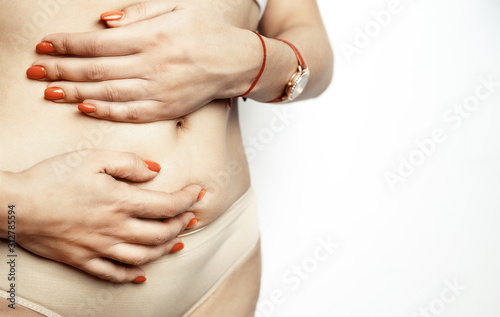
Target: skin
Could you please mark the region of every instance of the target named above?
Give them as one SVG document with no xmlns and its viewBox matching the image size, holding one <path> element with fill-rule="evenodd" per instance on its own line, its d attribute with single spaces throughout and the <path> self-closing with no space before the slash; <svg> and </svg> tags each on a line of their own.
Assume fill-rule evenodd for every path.
<svg viewBox="0 0 500 317">
<path fill-rule="evenodd" d="M 236 8 L 232 12 L 221 10 L 226 16 L 226 22 L 212 18 L 214 28 L 191 27 L 181 35 L 194 40 L 185 41 L 186 47 L 175 47 L 182 52 L 193 52 L 197 36 L 205 38 L 218 30 L 231 54 L 223 60 L 214 56 L 201 68 L 209 70 L 200 77 L 193 76 L 196 70 L 186 71 L 191 66 L 203 62 L 207 54 L 195 54 L 171 68 L 138 66 L 141 59 L 151 61 L 152 65 L 162 65 L 168 60 L 171 64 L 185 54 L 167 56 L 158 52 L 176 52 L 172 48 L 182 40 L 170 43 L 166 40 L 174 28 L 160 29 L 171 16 L 193 25 L 203 8 L 180 1 L 177 10 L 155 11 L 159 16 L 139 15 L 127 25 L 107 25 L 120 32 L 113 37 L 129 44 L 125 35 L 140 42 L 145 37 L 141 26 L 146 25 L 149 32 L 158 32 L 154 42 L 145 40 L 131 59 L 128 52 L 85 51 L 89 41 L 93 41 L 101 35 L 96 33 L 88 37 L 76 35 L 48 35 L 43 39 L 55 43 L 56 54 L 70 52 L 80 56 L 99 57 L 103 64 L 96 68 L 84 63 L 96 63 L 96 59 L 67 62 L 68 57 L 43 60 L 33 54 L 21 54 L 13 65 L 7 65 L 7 72 L 15 72 L 17 66 L 31 57 L 34 65 L 44 64 L 49 75 L 45 80 L 55 80 L 48 87 L 64 87 L 65 97 L 55 102 L 62 107 L 47 108 L 47 102 L 36 98 L 44 88 L 44 82 L 34 85 L 14 76 L 9 83 L 1 83 L 10 89 L 0 108 L 7 114 L 6 123 L 16 117 L 36 119 L 33 130 L 39 125 L 46 128 L 46 122 L 57 122 L 57 127 L 49 130 L 50 138 L 41 137 L 44 148 L 28 142 L 27 147 L 37 154 L 37 158 L 28 158 L 16 153 L 9 158 L 2 158 L 0 169 L 7 171 L 0 174 L 11 189 L 0 192 L 0 202 L 5 203 L 31 180 L 25 175 L 49 172 L 32 166 L 45 157 L 51 167 L 58 154 L 65 153 L 62 144 L 74 145 L 86 138 L 77 129 L 99 129 L 98 120 L 88 121 L 69 110 L 68 102 L 92 101 L 99 111 L 87 115 L 115 121 L 156 123 L 133 126 L 117 123 L 108 139 L 99 144 L 99 148 L 135 152 L 136 160 L 151 159 L 174 167 L 168 170 L 168 179 L 161 171 L 157 177 L 134 179 L 127 186 L 166 192 L 174 192 L 189 184 L 196 184 L 208 189 L 206 201 L 169 211 L 171 216 L 183 217 L 178 227 L 185 226 L 193 215 L 200 219 L 200 226 L 210 223 L 245 191 L 249 184 L 248 171 L 241 144 L 236 108 L 229 112 L 223 102 L 208 102 L 213 99 L 229 97 L 242 94 L 254 80 L 262 62 L 262 46 L 254 34 L 231 26 L 229 16 L 234 20 L 246 22 L 251 27 L 247 12 L 256 12 L 254 3 L 247 11 L 237 6 L 243 19 L 235 19 Z M 289 40 L 298 46 L 309 63 L 312 74 L 307 88 L 301 98 L 314 97 L 323 91 L 331 80 L 332 57 L 331 50 L 314 1 L 287 2 L 279 0 L 271 0 L 260 26 L 261 33 L 269 37 L 281 37 Z M 262 101 L 272 100 L 282 95 L 283 85 L 297 69 L 296 56 L 286 44 L 267 38 L 268 66 L 261 79 L 249 97 Z M 234 288 L 224 284 L 213 296 L 223 299 L 237 291 L 248 304 L 242 304 L 238 315 L 245 316 L 255 308 L 260 274 L 260 253 L 257 248 L 253 254 L 229 279 L 236 281 L 243 276 L 253 277 L 245 284 L 234 283 Z M 68 25 L 69 20 L 74 31 L 91 31 L 99 25 L 74 23 L 70 5 L 66 15 L 39 32 L 46 34 L 56 31 L 57 25 Z M 129 281 L 136 276 L 138 267 L 124 268 L 127 273 L 116 276 L 118 269 L 107 266 L 106 272 L 95 275 L 120 282 Z M 44 214 L 43 204 L 20 209 L 19 219 L 28 224 L 32 213 Z M 165 250 L 175 230 L 170 228 L 170 232 L 150 243 Z M 210 299 L 200 309 L 220 311 L 219 301 Z M 118 64 L 124 65 L 122 70 L 114 73 L 108 70 L 115 57 L 123 57 Z M 12 7 L 5 10 L 3 20 L 21 19 Z M 149 91 L 148 98 L 154 97 L 154 104 L 135 90 L 137 84 Z M 136 264 L 146 263 L 156 258 L 150 254 L 131 261 Z M 15 138 L 0 138 L 1 143 L 14 150 Z M 108 1 L 108 10 L 126 5 L 126 1 Z M 103 201 L 88 193 L 94 200 L 82 199 L 84 204 L 102 205 Z M 102 69 L 88 78 L 82 77 L 82 69 Z M 158 85 L 173 77 L 180 85 L 171 87 Z M 228 176 L 229 183 L 214 180 L 214 172 Z M 11 124 L 3 128 L 21 135 L 25 133 Z M 42 104 L 45 109 L 39 112 L 23 105 Z M 70 180 L 86 180 L 79 178 L 73 167 L 68 174 Z M 133 198 L 124 203 L 118 211 L 137 204 Z M 125 170 L 126 175 L 134 174 L 139 167 L 136 165 Z M 22 105 L 14 111 L 7 106 L 14 101 Z M 78 13 L 78 21 L 87 14 L 88 18 L 98 12 Z M 116 90 L 117 78 L 129 80 Z M 65 223 L 77 222 L 76 218 L 66 214 Z M 120 190 L 124 188 L 121 182 L 108 177 L 108 183 L 120 183 Z M 199 153 L 211 153 L 201 161 L 197 159 Z M 167 215 L 151 215 L 158 222 Z M 223 312 L 219 316 L 234 316 L 235 312 Z M 220 156 L 224 148 L 235 150 Z M 113 228 L 115 232 L 123 232 L 129 228 Z M 52 139 L 60 140 L 59 145 L 50 145 Z M 137 211 L 129 207 L 131 216 L 137 216 Z M 182 87 L 205 87 L 194 91 Z M 105 10 L 96 5 L 90 11 Z M 60 133 L 66 127 L 72 127 L 70 132 Z M 193 187 L 191 193 L 191 202 L 196 193 Z M 15 197 L 22 203 L 27 197 Z M 93 256 L 102 257 L 102 253 L 94 252 Z M 190 166 L 194 170 L 188 171 L 183 166 Z M 143 140 L 151 141 L 145 148 Z M 296 19 L 297 10 L 303 13 Z M 124 45 L 123 50 L 129 49 L 131 45 Z M 69 79 L 64 82 L 56 82 L 60 79 Z M 116 206 L 116 201 L 107 204 Z M 150 140 L 152 134 L 158 137 Z M 75 244 L 67 249 L 75 249 Z"/>
</svg>

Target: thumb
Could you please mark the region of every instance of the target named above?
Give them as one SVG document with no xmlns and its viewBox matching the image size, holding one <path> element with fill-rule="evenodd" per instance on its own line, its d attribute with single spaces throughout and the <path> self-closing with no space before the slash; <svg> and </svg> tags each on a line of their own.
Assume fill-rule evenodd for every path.
<svg viewBox="0 0 500 317">
<path fill-rule="evenodd" d="M 153 161 L 143 160 L 135 154 L 122 152 L 108 151 L 104 155 L 95 160 L 97 163 L 99 172 L 107 174 L 116 178 L 125 179 L 135 182 L 144 182 L 149 181 L 156 177 L 161 168 L 159 164 Z"/>
<path fill-rule="evenodd" d="M 151 19 L 159 16 L 163 14 L 171 12 L 177 9 L 178 1 L 163 0 L 155 1 L 143 2 L 129 6 L 121 11 L 112 11 L 101 13 L 101 20 L 105 21 L 109 27 L 119 27 L 131 24 L 137 22 Z"/>
</svg>

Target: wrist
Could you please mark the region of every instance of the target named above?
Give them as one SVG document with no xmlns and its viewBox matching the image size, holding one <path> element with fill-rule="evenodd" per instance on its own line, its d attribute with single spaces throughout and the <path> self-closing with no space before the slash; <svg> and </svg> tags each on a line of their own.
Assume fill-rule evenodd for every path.
<svg viewBox="0 0 500 317">
<path fill-rule="evenodd" d="M 286 44 L 278 40 L 265 38 L 268 54 L 267 65 L 261 78 L 248 97 L 261 102 L 269 102 L 278 98 L 284 94 L 285 88 L 290 79 L 298 69 L 298 65 L 297 58 L 293 50 Z"/>
<path fill-rule="evenodd" d="M 264 56 L 262 43 L 258 36 L 251 31 L 242 29 L 235 29 L 232 37 L 236 39 L 233 44 L 235 51 L 230 56 L 233 62 L 225 64 L 231 68 L 229 69 L 226 78 L 224 86 L 221 90 L 225 93 L 221 98 L 229 98 L 244 95 L 252 85 L 261 70 Z"/>
<path fill-rule="evenodd" d="M 17 204 L 19 203 L 18 198 L 20 188 L 19 187 L 19 182 L 16 173 L 0 171 L 0 176 L 0 238 L 7 239 L 8 235 L 9 218 L 16 210 Z"/>
</svg>

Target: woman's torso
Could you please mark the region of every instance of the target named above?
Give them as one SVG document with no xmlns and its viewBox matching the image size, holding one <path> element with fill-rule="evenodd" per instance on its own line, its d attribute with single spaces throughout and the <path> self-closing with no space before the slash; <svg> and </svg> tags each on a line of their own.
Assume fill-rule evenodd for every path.
<svg viewBox="0 0 500 317">
<path fill-rule="evenodd" d="M 26 79 L 25 71 L 36 60 L 43 57 L 35 53 L 34 47 L 46 34 L 62 32 L 82 32 L 105 28 L 98 20 L 101 12 L 120 9 L 139 1 L 135 0 L 88 1 L 50 0 L 0 1 L 0 67 L 2 71 L 0 78 L 0 170 L 21 171 L 55 155 L 85 148 L 107 149 L 137 153 L 142 158 L 157 161 L 162 167 L 160 174 L 152 181 L 137 186 L 156 190 L 171 191 L 178 190 L 188 184 L 199 184 L 208 190 L 205 198 L 197 204 L 196 217 L 200 219 L 198 228 L 216 219 L 220 221 L 229 214 L 218 217 L 246 191 L 249 185 L 248 169 L 242 145 L 236 105 L 230 110 L 224 102 L 214 102 L 181 119 L 143 124 L 116 123 L 91 118 L 79 113 L 75 104 L 60 104 L 44 100 L 43 93 L 47 83 Z M 113 285 L 61 264 L 42 259 L 19 248 L 18 269 L 22 272 L 16 295 L 34 300 L 42 305 L 47 304 L 45 295 L 59 293 L 55 303 L 62 308 L 77 304 L 82 316 L 102 315 L 101 310 L 120 306 L 103 307 L 99 298 L 94 302 L 95 296 L 81 298 L 79 291 L 100 295 L 104 284 L 113 287 L 112 297 L 118 300 L 132 294 L 131 298 L 122 304 L 126 306 L 132 302 L 142 311 L 141 305 L 150 305 L 149 309 L 159 310 L 158 316 L 164 315 L 165 297 L 175 301 L 186 300 L 185 291 L 193 292 L 193 287 L 198 287 L 199 280 L 218 281 L 211 270 L 209 276 L 202 269 L 184 273 L 181 259 L 193 257 L 191 264 L 199 263 L 221 265 L 221 273 L 238 260 L 239 254 L 247 254 L 249 250 L 231 246 L 228 241 L 249 244 L 256 239 L 254 234 L 244 242 L 236 233 L 255 232 L 247 222 L 236 228 L 234 224 L 222 230 L 221 234 L 194 250 L 193 239 L 201 239 L 215 224 L 184 238 L 186 250 L 147 264 L 148 282 L 144 285 L 128 284 Z M 258 291 L 259 268 L 258 251 L 227 279 L 229 285 L 218 288 L 216 300 L 238 293 L 243 298 L 256 298 Z M 255 28 L 258 22 L 259 7 L 251 0 L 195 0 L 222 13 L 227 20 L 241 27 Z M 222 248 L 222 243 L 236 254 L 229 259 L 217 254 Z M 235 18 L 234 9 L 244 13 L 245 19 Z M 69 165 L 78 163 L 83 157 L 74 156 Z M 242 280 L 241 275 L 249 277 L 244 284 L 233 282 Z M 139 302 L 138 295 L 146 297 L 150 302 Z M 54 178 L 64 171 L 54 169 Z M 6 241 L 0 242 L 4 255 Z M 206 309 L 211 305 L 205 303 L 199 308 Z M 182 279 L 175 283 L 170 282 L 172 278 Z M 70 287 L 61 293 L 60 286 Z M 203 265 L 204 270 L 215 266 Z M 171 274 L 167 272 L 183 272 Z"/>
</svg>

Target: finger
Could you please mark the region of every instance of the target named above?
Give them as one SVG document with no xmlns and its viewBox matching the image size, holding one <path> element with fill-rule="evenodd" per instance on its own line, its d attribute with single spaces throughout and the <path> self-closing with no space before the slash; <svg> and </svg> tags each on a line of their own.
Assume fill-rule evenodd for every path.
<svg viewBox="0 0 500 317">
<path fill-rule="evenodd" d="M 101 19 L 105 21 L 109 27 L 119 27 L 145 20 L 151 19 L 166 13 L 174 11 L 178 5 L 177 1 L 152 1 L 135 4 L 127 7 L 121 11 L 112 11 L 101 14 Z"/>
<path fill-rule="evenodd" d="M 49 51 L 37 51 L 40 53 L 49 53 L 55 55 L 101 56 L 121 56 L 133 54 L 139 52 L 141 47 L 139 36 L 144 35 L 134 29 L 138 26 L 130 26 L 129 28 L 107 29 L 89 32 L 77 33 L 58 33 L 48 35 L 42 39 L 42 43 L 51 43 L 53 48 Z"/>
<path fill-rule="evenodd" d="M 158 191 L 146 190 L 131 186 L 131 190 L 127 200 L 123 206 L 120 209 L 135 217 L 157 219 L 161 219 L 174 217 L 179 214 L 186 211 L 193 206 L 202 190 L 202 187 L 198 185 L 189 185 L 179 191 L 172 193 L 167 193 Z"/>
<path fill-rule="evenodd" d="M 101 258 L 94 258 L 85 263 L 83 266 L 78 268 L 82 270 L 101 279 L 106 280 L 117 283 L 133 282 L 137 278 L 141 276 L 145 276 L 144 272 L 141 268 L 121 265 L 114 263 L 109 260 Z"/>
<path fill-rule="evenodd" d="M 189 222 L 194 218 L 194 214 L 191 212 L 185 212 L 177 216 L 161 221 L 160 220 L 140 219 L 135 218 L 131 219 L 127 222 L 126 227 L 122 232 L 127 233 L 122 235 L 117 237 L 127 242 L 131 243 L 154 246 L 164 244 L 173 239 L 186 229 Z"/>
<path fill-rule="evenodd" d="M 32 64 L 32 67 L 43 67 L 45 71 L 44 77 L 40 78 L 34 78 L 46 81 L 66 80 L 82 82 L 91 81 L 97 81 L 132 78 L 141 78 L 142 76 L 137 67 L 131 67 L 131 65 L 137 65 L 141 63 L 136 55 L 129 55 L 131 56 L 111 57 L 81 58 L 50 58 L 38 60 Z M 141 70 L 144 72 L 144 65 Z"/>
<path fill-rule="evenodd" d="M 147 81 L 142 79 L 122 79 L 120 80 L 112 80 L 101 82 L 65 82 L 63 81 L 50 83 L 45 91 L 45 98 L 57 102 L 64 102 L 68 103 L 75 102 L 81 102 L 86 99 L 94 99 L 108 101 L 130 101 L 143 99 L 147 99 L 153 94 L 147 91 Z"/>
<path fill-rule="evenodd" d="M 136 123 L 141 123 L 150 122 L 173 119 L 176 118 L 174 113 L 170 111 L 169 107 L 165 104 L 161 102 L 152 100 L 145 100 L 125 102 L 110 102 L 95 100 L 85 100 L 84 103 L 79 104 L 78 109 L 82 112 L 90 116 L 98 118 L 112 121 Z"/>
<path fill-rule="evenodd" d="M 148 263 L 154 261 L 163 256 L 170 253 L 179 251 L 183 246 L 180 238 L 175 238 L 166 243 L 156 246 L 147 246 L 135 244 L 124 243 L 120 243 L 112 247 L 106 252 L 106 256 L 119 262 L 137 267 Z"/>
<path fill-rule="evenodd" d="M 97 172 L 104 173 L 116 178 L 125 179 L 135 182 L 146 182 L 156 177 L 161 168 L 159 164 L 151 161 L 145 161 L 135 154 L 131 153 L 112 151 L 99 151 L 99 152 L 91 155 L 89 161 L 93 162 Z M 131 186 L 130 186 L 132 188 L 136 188 Z"/>
</svg>

